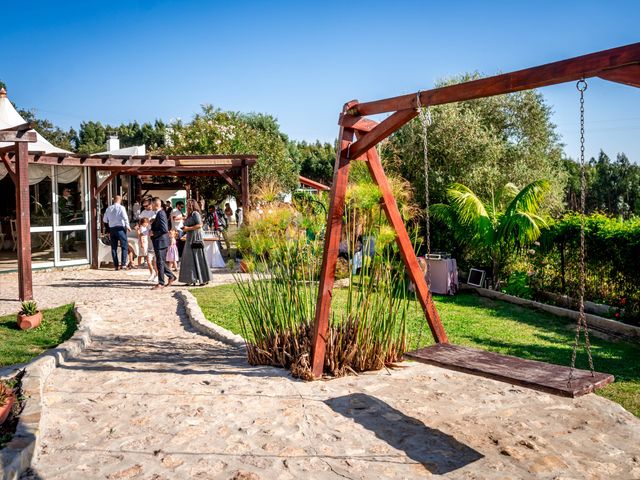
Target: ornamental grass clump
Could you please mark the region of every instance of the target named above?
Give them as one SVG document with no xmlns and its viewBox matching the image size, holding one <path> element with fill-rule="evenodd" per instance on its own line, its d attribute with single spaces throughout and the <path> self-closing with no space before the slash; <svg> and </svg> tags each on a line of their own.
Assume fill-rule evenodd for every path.
<svg viewBox="0 0 640 480">
<path fill-rule="evenodd" d="M 290 222 L 282 222 L 284 215 L 266 207 L 265 212 L 245 231 L 243 243 L 251 253 L 255 266 L 248 278 L 236 277 L 237 291 L 241 312 L 242 333 L 247 342 L 248 360 L 253 365 L 271 365 L 290 369 L 293 375 L 306 379 L 313 379 L 310 367 L 311 347 L 323 246 L 321 235 L 310 235 L 305 215 L 299 212 L 290 216 Z M 406 319 L 410 301 L 405 273 L 395 246 L 395 232 L 390 231 L 379 205 L 380 195 L 376 186 L 366 185 L 352 187 L 348 195 L 341 252 L 349 260 L 347 305 L 344 311 L 332 310 L 324 363 L 324 374 L 335 376 L 383 368 L 401 360 L 407 345 Z"/>
<path fill-rule="evenodd" d="M 246 279 L 237 278 L 239 303 L 241 307 L 242 333 L 247 342 L 249 364 L 254 365 L 270 365 L 290 369 L 295 376 L 311 380 L 310 360 L 311 342 L 318 290 L 317 273 L 318 263 L 311 258 L 322 253 L 317 245 L 296 241 L 270 253 L 270 260 L 281 259 L 281 263 L 265 261 Z M 333 376 L 341 376 L 348 373 L 379 369 L 401 360 L 406 347 L 406 317 L 409 303 L 404 276 L 379 258 L 374 258 L 355 275 L 351 274 L 346 311 L 332 312 L 323 372 Z"/>
</svg>

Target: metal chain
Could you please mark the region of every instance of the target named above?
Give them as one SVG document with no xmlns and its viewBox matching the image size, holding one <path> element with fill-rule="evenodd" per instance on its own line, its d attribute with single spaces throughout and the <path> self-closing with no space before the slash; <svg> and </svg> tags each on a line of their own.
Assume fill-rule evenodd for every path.
<svg viewBox="0 0 640 480">
<path fill-rule="evenodd" d="M 571 385 L 575 368 L 576 356 L 580 338 L 580 331 L 584 329 L 585 344 L 588 356 L 589 365 L 592 376 L 594 376 L 594 369 L 588 329 L 585 312 L 584 303 L 586 277 L 585 258 L 585 233 L 586 191 L 585 159 L 584 98 L 584 93 L 588 87 L 587 83 L 583 78 L 577 82 L 576 87 L 580 93 L 580 177 L 581 181 L 580 204 L 581 215 L 580 230 L 580 278 L 579 301 L 579 314 L 572 353 L 570 370 L 568 384 Z"/>
<path fill-rule="evenodd" d="M 428 268 L 428 263 L 431 253 L 430 224 L 430 195 L 429 174 L 430 168 L 428 152 L 428 129 L 432 123 L 431 112 L 429 106 L 423 107 L 420 100 L 420 91 L 418 91 L 416 100 L 421 126 L 421 136 L 423 147 L 424 175 L 425 179 L 425 207 L 426 229 L 426 241 L 427 253 L 426 257 L 427 263 L 427 284 L 430 291 L 431 281 L 430 268 Z"/>
</svg>

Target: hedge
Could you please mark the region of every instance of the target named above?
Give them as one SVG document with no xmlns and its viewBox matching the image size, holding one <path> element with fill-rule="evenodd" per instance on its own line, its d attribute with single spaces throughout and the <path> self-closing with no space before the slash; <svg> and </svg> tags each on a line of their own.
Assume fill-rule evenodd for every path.
<svg viewBox="0 0 640 480">
<path fill-rule="evenodd" d="M 586 270 L 586 298 L 593 301 L 607 304 L 615 307 L 612 316 L 628 323 L 640 324 L 640 217 L 624 221 L 599 214 L 593 214 L 585 217 Z M 574 296 L 579 290 L 580 215 L 572 213 L 553 223 L 542 233 L 538 254 L 534 263 L 535 267 L 536 288 Z"/>
</svg>

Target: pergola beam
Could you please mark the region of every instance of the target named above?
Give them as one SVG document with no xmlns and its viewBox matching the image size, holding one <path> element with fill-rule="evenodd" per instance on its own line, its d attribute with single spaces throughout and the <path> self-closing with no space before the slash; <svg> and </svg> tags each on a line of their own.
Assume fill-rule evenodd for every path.
<svg viewBox="0 0 640 480">
<path fill-rule="evenodd" d="M 218 173 L 220 177 L 224 179 L 228 184 L 238 192 L 242 191 L 241 190 L 241 187 L 235 183 L 231 177 L 224 171 L 219 171 Z"/>
<path fill-rule="evenodd" d="M 36 142 L 37 139 L 35 131 L 21 131 L 5 130 L 0 132 L 0 142 L 12 142 L 16 143 L 23 142 Z"/>
</svg>

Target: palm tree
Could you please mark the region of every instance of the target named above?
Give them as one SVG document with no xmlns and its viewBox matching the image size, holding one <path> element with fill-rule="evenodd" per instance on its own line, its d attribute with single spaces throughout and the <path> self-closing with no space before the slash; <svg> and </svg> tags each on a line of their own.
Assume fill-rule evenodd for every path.
<svg viewBox="0 0 640 480">
<path fill-rule="evenodd" d="M 469 187 L 457 183 L 450 186 L 446 192 L 450 204 L 435 204 L 431 206 L 431 213 L 433 217 L 442 221 L 452 228 L 455 238 L 460 244 L 485 256 L 490 257 L 493 267 L 493 285 L 497 288 L 505 261 L 511 254 L 528 247 L 539 238 L 542 229 L 548 225 L 538 212 L 545 195 L 549 189 L 549 182 L 545 180 L 535 180 L 520 190 L 512 183 L 508 183 L 492 196 L 489 202 L 484 202 Z"/>
</svg>

